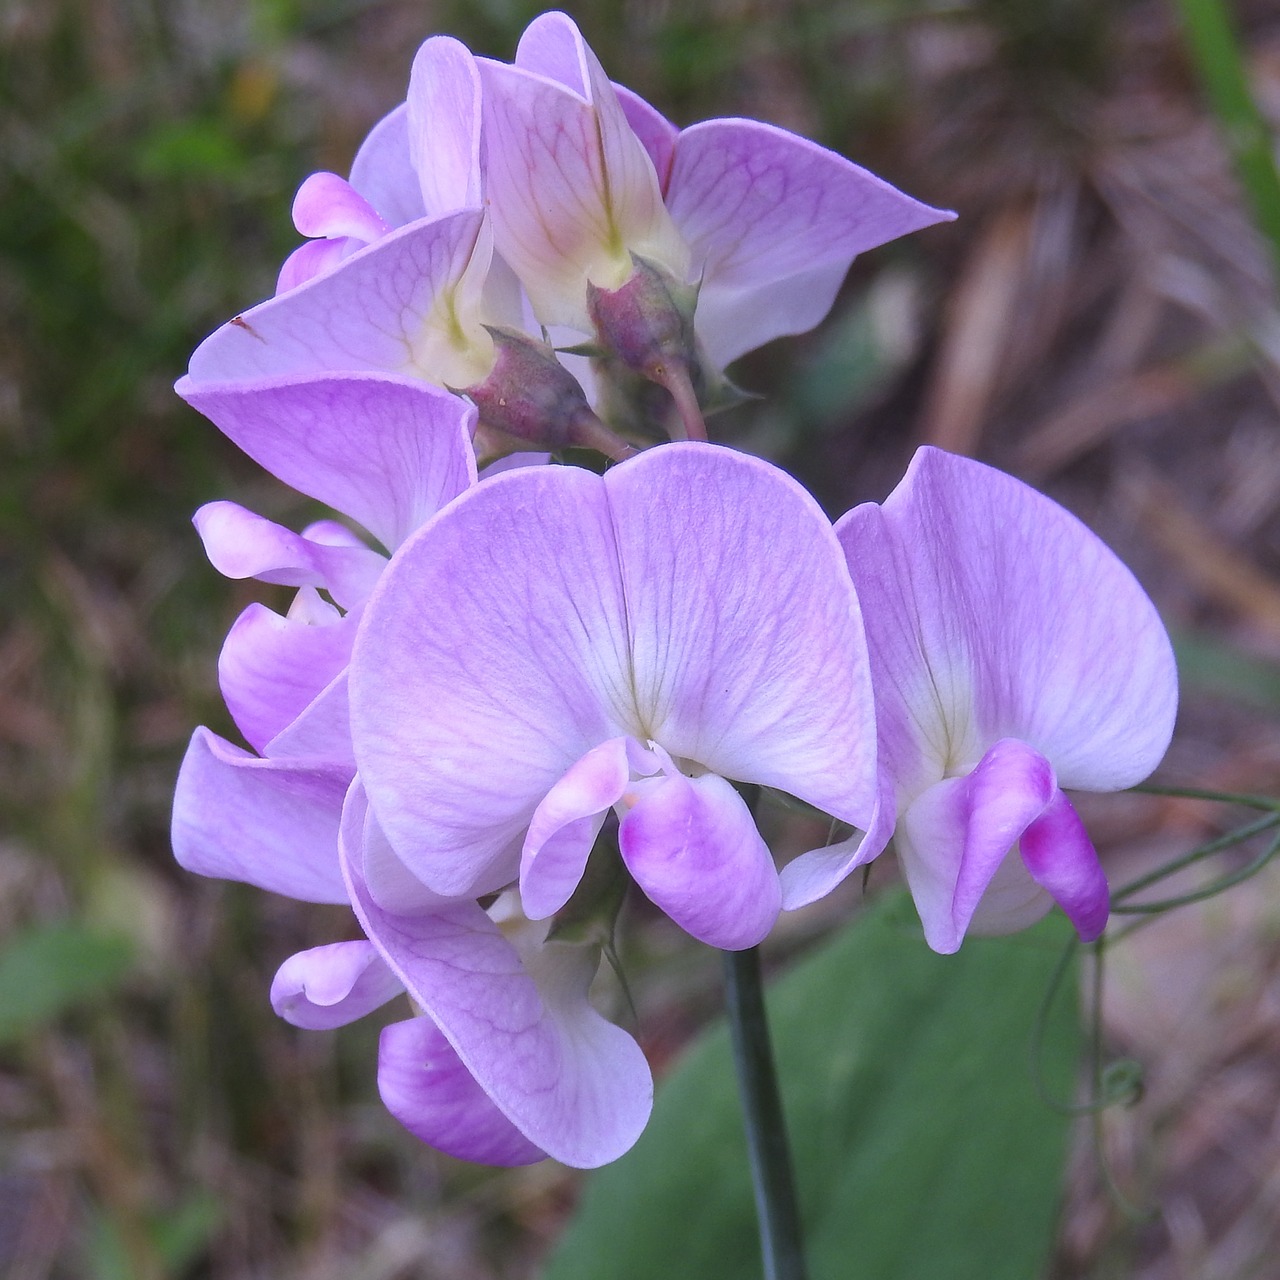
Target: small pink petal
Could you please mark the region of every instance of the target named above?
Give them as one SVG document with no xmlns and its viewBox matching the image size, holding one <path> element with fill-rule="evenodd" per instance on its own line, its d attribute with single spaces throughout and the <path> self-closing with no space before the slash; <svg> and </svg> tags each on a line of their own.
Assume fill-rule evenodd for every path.
<svg viewBox="0 0 1280 1280">
<path fill-rule="evenodd" d="M 237 620 L 225 640 L 218 662 L 219 684 L 230 713 L 249 744 L 261 753 L 268 742 L 294 721 L 321 691 L 348 664 L 355 628 L 335 609 L 316 596 L 307 616 L 299 616 L 293 609 L 285 618 L 260 604 L 250 604 Z"/>
<path fill-rule="evenodd" d="M 202 728 L 194 733 L 177 779 L 172 820 L 172 843 L 177 863 L 196 874 L 242 882 L 307 902 L 346 903 L 347 895 L 338 864 L 338 833 L 344 797 L 351 779 L 350 770 L 328 762 L 275 761 L 257 758 Z"/>
<path fill-rule="evenodd" d="M 746 804 L 730 784 L 713 773 L 692 779 L 678 773 L 632 784 L 638 800 L 623 819 L 618 832 L 623 861 L 644 893 L 691 936 L 719 949 L 738 950 L 756 945 L 767 936 L 781 908 L 781 889 L 770 851 L 761 839 Z"/>
<path fill-rule="evenodd" d="M 1044 757 L 1024 743 L 1009 738 L 996 743 L 968 776 L 945 779 L 923 793 L 908 807 L 899 824 L 897 847 L 902 867 L 922 921 L 929 946 L 945 955 L 957 951 L 987 889 L 1024 831 L 1047 808 L 1057 789 L 1053 771 Z"/>
<path fill-rule="evenodd" d="M 364 939 L 324 945 L 294 954 L 282 964 L 273 981 L 270 994 L 272 1006 L 280 1017 L 294 1025 L 305 1029 L 326 1030 L 346 1025 L 377 1009 L 404 990 L 403 985 L 389 969 L 374 946 Z"/>
<path fill-rule="evenodd" d="M 275 291 L 277 295 L 287 292 L 335 268 L 349 255 L 361 247 L 362 242 L 344 239 L 310 240 L 292 252 L 285 260 L 278 275 Z"/>
<path fill-rule="evenodd" d="M 294 199 L 292 213 L 294 224 L 299 233 L 310 238 L 351 238 L 366 244 L 378 239 L 392 229 L 364 198 L 345 180 L 333 173 L 319 172 L 310 175 L 301 185 Z"/>
<path fill-rule="evenodd" d="M 544 1159 L 548 1154 L 528 1140 L 499 1109 L 464 1066 L 448 1040 L 426 1016 L 386 1025 L 381 1032 L 378 1060 L 378 1089 L 385 1107 L 405 1128 L 426 1144 L 456 1158 L 490 1165 L 521 1166 Z"/>
<path fill-rule="evenodd" d="M 212 564 L 228 578 L 255 578 L 261 581 L 294 586 L 314 586 L 327 588 L 339 604 L 349 608 L 360 603 L 368 596 L 387 562 L 381 555 L 362 545 L 335 545 L 302 537 L 231 502 L 218 500 L 201 507 L 192 518 Z"/>
<path fill-rule="evenodd" d="M 1036 883 L 1049 892 L 1071 920 L 1083 941 L 1092 942 L 1105 930 L 1110 908 L 1108 884 L 1091 841 L 1076 811 L 1062 791 L 1058 790 L 1043 813 L 1028 826 L 1021 839 L 1020 849 L 1023 862 Z"/>
<path fill-rule="evenodd" d="M 522 851 L 520 882 L 522 908 L 530 919 L 539 920 L 552 915 L 566 904 L 580 881 L 589 855 L 606 813 L 622 796 L 630 777 L 627 737 L 617 737 L 597 746 L 573 764 L 552 788 L 534 812 Z"/>
</svg>

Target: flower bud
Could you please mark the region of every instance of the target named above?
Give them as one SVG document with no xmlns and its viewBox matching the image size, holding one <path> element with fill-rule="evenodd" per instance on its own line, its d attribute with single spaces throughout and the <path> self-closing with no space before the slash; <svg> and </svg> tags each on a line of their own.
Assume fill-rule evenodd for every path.
<svg viewBox="0 0 1280 1280">
<path fill-rule="evenodd" d="M 581 385 L 559 361 L 551 347 L 510 329 L 485 326 L 493 340 L 496 357 L 492 370 L 482 382 L 458 391 L 477 405 L 480 430 L 506 444 L 514 441 L 551 450 L 573 447 L 591 448 L 619 461 L 635 450 L 601 423 L 587 401 Z"/>
</svg>

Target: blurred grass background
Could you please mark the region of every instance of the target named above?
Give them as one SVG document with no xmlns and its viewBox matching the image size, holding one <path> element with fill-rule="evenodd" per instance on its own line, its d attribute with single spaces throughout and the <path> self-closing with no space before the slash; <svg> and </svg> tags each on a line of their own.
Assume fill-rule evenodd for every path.
<svg viewBox="0 0 1280 1280">
<path fill-rule="evenodd" d="M 435 1157 L 395 1128 L 373 1093 L 376 1026 L 302 1034 L 275 1020 L 265 999 L 271 973 L 291 950 L 345 935 L 345 914 L 181 875 L 167 851 L 168 802 L 182 747 L 197 722 L 231 733 L 216 693 L 215 655 L 235 614 L 271 589 L 225 582 L 205 563 L 188 519 L 199 503 L 226 496 L 290 522 L 305 506 L 252 467 L 170 391 L 198 339 L 272 288 L 277 264 L 296 241 L 287 211 L 298 181 L 317 167 L 344 172 L 365 130 L 402 97 L 416 44 L 438 30 L 505 58 L 537 5 L 487 0 L 0 0 L 0 1274 L 18 1280 L 529 1277 L 573 1202 L 575 1177 L 550 1167 L 496 1174 Z M 727 0 L 684 4 L 586 0 L 573 11 L 608 69 L 682 124 L 713 115 L 755 115 L 814 137 L 962 219 L 862 259 L 826 326 L 744 360 L 738 379 L 766 396 L 720 424 L 723 435 L 788 465 L 834 513 L 891 489 L 913 447 L 927 440 L 1004 465 L 1067 503 L 1115 545 L 1151 590 L 1179 640 L 1187 696 L 1167 778 L 1230 790 L 1280 792 L 1280 329 L 1273 261 L 1251 184 L 1237 185 L 1240 130 L 1223 130 L 1200 86 L 1173 0 Z M 1264 1277 L 1280 1219 L 1280 897 L 1274 876 L 1207 907 L 1168 918 L 1113 949 L 1106 1024 L 1115 1048 L 1144 1058 L 1149 1084 L 1142 1104 L 1107 1123 L 1117 1175 L 1154 1216 L 1131 1223 L 1103 1191 L 1084 1141 L 1065 1188 L 1056 1277 Z M 644 917 L 632 945 L 645 1042 L 660 1066 L 715 1004 L 714 969 Z M 1091 823 L 1116 865 L 1137 867 L 1215 833 L 1224 818 L 1206 803 L 1132 797 L 1091 806 Z M 1263 1 L 1234 6 L 1257 128 L 1242 143 L 1267 158 L 1280 120 L 1280 12 Z M 848 899 L 793 925 L 793 942 L 831 924 Z"/>
</svg>

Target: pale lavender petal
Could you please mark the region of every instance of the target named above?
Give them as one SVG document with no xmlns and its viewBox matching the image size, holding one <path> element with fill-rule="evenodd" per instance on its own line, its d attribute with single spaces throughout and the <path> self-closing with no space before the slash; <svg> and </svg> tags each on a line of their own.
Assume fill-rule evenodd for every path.
<svg viewBox="0 0 1280 1280">
<path fill-rule="evenodd" d="M 1050 760 L 1062 786 L 1109 791 L 1137 784 L 1155 768 L 1170 741 L 1176 707 L 1176 671 L 1170 642 L 1155 609 L 1127 568 L 1098 538 L 1063 508 L 1011 477 L 972 461 L 927 448 L 919 450 L 903 481 L 880 509 L 858 507 L 836 525 L 865 614 L 876 682 L 882 754 L 899 781 L 900 798 L 937 777 L 969 771 L 991 742 L 1003 737 L 1020 738 Z"/>
<path fill-rule="evenodd" d="M 800 854 L 780 871 L 784 910 L 794 910 L 818 900 L 830 892 L 854 870 L 868 864 L 883 852 L 894 831 L 896 812 L 892 787 L 883 782 L 867 831 L 856 831 L 846 839 Z"/>
<path fill-rule="evenodd" d="M 426 216 L 419 181 L 410 159 L 407 104 L 401 104 L 375 125 L 357 151 L 350 173 L 350 183 L 391 226 L 400 227 Z"/>
<path fill-rule="evenodd" d="M 345 849 L 360 852 L 363 883 L 370 898 L 378 907 L 395 915 L 411 915 L 454 905 L 454 901 L 434 893 L 413 875 L 392 849 L 368 804 L 362 781 L 357 777 L 348 793 L 342 814 L 340 841 Z"/>
<path fill-rule="evenodd" d="M 470 441 L 476 410 L 458 397 L 413 379 L 368 373 L 205 385 L 183 378 L 176 390 L 258 463 L 294 488 L 357 520 L 389 549 L 394 549 L 416 528 L 475 481 L 475 460 Z"/>
<path fill-rule="evenodd" d="M 545 466 L 550 460 L 551 455 L 547 452 L 533 451 L 518 451 L 507 455 L 487 465 L 479 475 L 479 479 L 488 479 L 506 472 L 530 466 Z"/>
<path fill-rule="evenodd" d="M 473 336 L 456 330 L 473 322 L 455 313 L 451 298 L 472 258 L 484 218 L 481 210 L 464 210 L 438 218 L 421 220 L 394 232 L 350 256 L 336 269 L 255 307 L 221 327 L 195 350 L 188 371 L 193 383 L 240 382 L 250 379 L 331 372 L 377 371 L 418 376 L 440 385 L 468 386 L 476 380 L 476 356 L 467 345 Z"/>
<path fill-rule="evenodd" d="M 498 251 L 519 276 L 541 322 L 588 330 L 586 283 L 615 289 L 632 273 L 631 252 L 660 263 L 682 278 L 688 267 L 688 251 L 667 214 L 652 162 L 628 123 L 609 80 L 569 18 L 552 12 L 536 20 L 524 33 L 514 66 L 482 60 L 488 189 Z M 533 48 L 544 51 L 533 62 L 554 67 L 575 85 L 525 68 Z"/>
<path fill-rule="evenodd" d="M 620 823 L 619 844 L 625 864 L 644 893 L 691 936 L 719 949 L 738 950 L 757 945 L 767 936 L 782 906 L 781 889 L 770 851 L 761 838 L 745 802 L 728 782 L 712 773 L 691 779 L 679 773 L 636 782 L 630 790 L 639 798 Z"/>
<path fill-rule="evenodd" d="M 622 720 L 634 720 L 622 587 L 604 487 L 598 477 L 578 468 L 530 467 L 497 476 L 463 494 L 400 548 L 370 601 L 351 665 L 352 724 L 356 755 L 374 809 L 392 844 L 416 875 L 442 895 L 469 893 L 481 877 L 515 879 L 522 837 L 537 806 L 569 767 L 595 745 L 631 731 Z"/>
<path fill-rule="evenodd" d="M 300 234 L 313 238 L 349 238 L 368 243 L 386 234 L 392 229 L 364 198 L 344 179 L 335 174 L 323 171 L 312 174 L 301 184 L 293 202 L 292 213 L 294 224 Z"/>
<path fill-rule="evenodd" d="M 287 292 L 334 268 L 362 244 L 344 239 L 308 241 L 290 254 L 283 263 L 277 279 L 275 294 Z"/>
<path fill-rule="evenodd" d="M 1090 942 L 1100 936 L 1106 925 L 1110 908 L 1108 884 L 1091 841 L 1076 811 L 1062 791 L 1058 789 L 1047 808 L 1024 832 L 1020 844 L 1022 860 L 1033 879 L 1050 893 L 1071 920 L 1083 941 Z"/>
<path fill-rule="evenodd" d="M 521 1166 L 542 1160 L 548 1154 L 528 1140 L 492 1101 L 463 1064 L 445 1036 L 426 1016 L 384 1026 L 380 1036 L 378 1062 L 378 1089 L 385 1107 L 402 1125 L 427 1145 L 457 1158 L 490 1165 Z"/>
<path fill-rule="evenodd" d="M 483 200 L 480 150 L 481 128 L 481 90 L 479 74 L 472 53 L 457 40 L 442 36 L 425 40 L 414 60 L 407 99 L 409 151 L 420 182 L 424 206 L 428 217 L 480 206 Z"/>
<path fill-rule="evenodd" d="M 351 740 L 347 674 L 345 666 L 297 716 L 266 743 L 262 753 L 276 759 L 290 758 L 327 761 L 344 765 L 354 773 L 355 765 Z M 359 619 L 354 612 L 343 619 L 353 635 Z"/>
<path fill-rule="evenodd" d="M 590 750 L 555 783 L 534 812 L 523 846 L 520 875 L 521 902 L 526 915 L 538 921 L 563 908 L 580 881 L 589 855 L 606 813 L 624 795 L 630 775 L 627 738 L 618 736 Z"/>
<path fill-rule="evenodd" d="M 172 821 L 172 844 L 178 863 L 196 874 L 239 881 L 286 896 L 312 902 L 345 903 L 348 898 L 338 864 L 338 833 L 344 797 L 351 779 L 350 770 L 331 763 L 267 760 L 253 756 L 202 728 L 194 733 L 177 780 Z"/>
<path fill-rule="evenodd" d="M 377 552 L 359 545 L 338 545 L 302 537 L 231 502 L 218 500 L 201 507 L 192 518 L 211 562 L 223 575 L 233 578 L 253 578 L 270 583 L 327 588 L 339 604 L 347 608 L 360 603 L 376 583 L 386 562 Z"/>
<path fill-rule="evenodd" d="M 957 950 L 984 894 L 1001 866 L 1027 827 L 1046 810 L 1057 788 L 1052 768 L 1038 752 L 1018 740 L 1006 739 L 995 744 L 968 776 L 948 778 L 927 790 L 912 803 L 899 822 L 897 846 L 900 861 L 923 924 L 926 940 L 935 951 L 948 954 Z"/>
<path fill-rule="evenodd" d="M 635 703 L 640 724 L 632 736 L 659 742 L 672 756 L 686 758 L 726 778 L 778 787 L 862 829 L 869 827 L 876 797 L 874 708 L 858 603 L 829 523 L 809 494 L 785 473 L 758 459 L 704 443 L 668 444 L 611 469 L 604 478 L 621 558 L 634 664 Z"/>
<path fill-rule="evenodd" d="M 292 955 L 279 968 L 271 986 L 270 999 L 276 1013 L 291 1024 L 305 1029 L 326 1030 L 345 1025 L 370 1013 L 404 990 L 404 986 L 388 967 L 375 947 L 366 940 L 354 940 L 320 946 Z"/>
<path fill-rule="evenodd" d="M 679 133 L 666 198 L 677 228 L 691 247 L 694 273 L 703 273 L 696 324 L 710 357 L 720 366 L 772 338 L 813 328 L 825 315 L 852 260 L 859 253 L 955 215 L 923 205 L 835 153 L 777 127 L 751 120 L 721 119 L 699 123 Z"/>
<path fill-rule="evenodd" d="M 394 915 L 378 907 L 368 893 L 351 850 L 345 850 L 343 863 L 353 906 L 362 926 L 420 1006 L 445 1035 L 469 1074 L 526 1138 L 553 1157 L 575 1167 L 594 1167 L 617 1158 L 634 1143 L 649 1116 L 653 1084 L 642 1053 L 629 1035 L 600 1016 L 588 1003 L 587 992 L 599 960 L 593 949 L 548 942 L 531 959 L 539 973 L 536 984 L 514 946 L 476 903 L 464 902 L 420 915 Z"/>
<path fill-rule="evenodd" d="M 298 717 L 314 698 L 348 664 L 355 628 L 338 611 L 319 598 L 311 588 L 303 588 L 302 603 L 283 617 L 259 603 L 251 604 L 235 622 L 224 643 L 218 662 L 219 682 L 227 707 L 246 741 L 258 751 Z"/>
</svg>

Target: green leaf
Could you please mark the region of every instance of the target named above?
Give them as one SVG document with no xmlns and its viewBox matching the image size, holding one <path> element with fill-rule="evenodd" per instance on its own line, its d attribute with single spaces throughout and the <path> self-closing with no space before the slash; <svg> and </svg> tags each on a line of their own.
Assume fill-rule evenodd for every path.
<svg viewBox="0 0 1280 1280">
<path fill-rule="evenodd" d="M 1042 1273 L 1052 1240 L 1070 1123 L 1040 1100 L 1030 1069 L 1033 1023 L 1067 936 L 1060 917 L 1010 939 L 970 939 L 956 956 L 937 956 L 926 948 L 909 902 L 893 893 L 783 978 L 769 992 L 770 1014 L 792 1140 L 813 1280 L 1031 1280 Z M 761 1273 L 745 1146 L 725 1028 L 721 1024 L 700 1039 L 660 1090 L 652 1122 L 632 1153 L 590 1178 L 582 1205 L 546 1271 L 546 1280 L 653 1280 L 757 1280 Z M 1080 1048 L 1074 999 L 1065 994 L 1048 1018 L 1040 1060 L 1056 1095 L 1069 1096 Z"/>
<path fill-rule="evenodd" d="M 33 927 L 17 935 L 0 952 L 0 1044 L 10 1042 L 53 1020 L 73 1006 L 96 1000 L 117 986 L 133 962 L 132 948 L 126 939 L 91 932 L 82 925 L 67 922 Z"/>
</svg>

